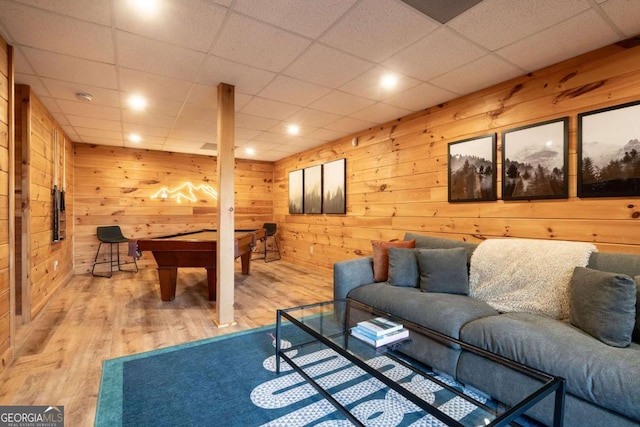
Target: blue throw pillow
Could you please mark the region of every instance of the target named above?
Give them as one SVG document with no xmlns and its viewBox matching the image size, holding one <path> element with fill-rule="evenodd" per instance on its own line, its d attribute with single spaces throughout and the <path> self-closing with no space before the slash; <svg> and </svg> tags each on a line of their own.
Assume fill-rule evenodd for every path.
<svg viewBox="0 0 640 427">
<path fill-rule="evenodd" d="M 601 271 L 583 267 L 575 267 L 570 284 L 570 323 L 606 344 L 617 347 L 626 347 L 630 344 L 636 320 L 636 283 L 632 278 L 626 275 Z"/>
<path fill-rule="evenodd" d="M 419 276 L 418 265 L 416 257 L 416 249 L 390 247 L 388 252 L 389 258 L 388 278 L 387 283 L 393 286 L 408 287 L 417 287 L 419 283 Z"/>
<path fill-rule="evenodd" d="M 420 287 L 423 292 L 434 292 L 469 295 L 469 286 L 467 264 L 467 252 L 465 248 L 453 248 L 449 249 L 418 249 L 418 261 L 420 280 Z"/>
</svg>

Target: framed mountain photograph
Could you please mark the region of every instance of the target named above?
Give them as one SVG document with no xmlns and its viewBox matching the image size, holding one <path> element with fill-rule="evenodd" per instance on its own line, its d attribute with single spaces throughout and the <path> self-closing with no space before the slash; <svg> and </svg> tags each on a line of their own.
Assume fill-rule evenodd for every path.
<svg viewBox="0 0 640 427">
<path fill-rule="evenodd" d="M 324 214 L 346 214 L 346 190 L 345 186 L 346 180 L 346 159 L 341 159 L 323 164 L 323 194 L 322 209 Z"/>
<path fill-rule="evenodd" d="M 577 191 L 578 197 L 584 198 L 595 197 L 635 197 L 640 196 L 640 101 L 620 105 L 578 114 L 578 186 Z"/>
<path fill-rule="evenodd" d="M 303 170 L 302 169 L 289 172 L 289 214 L 300 214 L 304 213 L 303 203 L 304 199 L 304 179 Z"/>
<path fill-rule="evenodd" d="M 552 120 L 508 130 L 502 133 L 502 199 L 507 200 L 557 199 L 568 197 L 567 165 L 568 161 L 568 117 Z"/>
<path fill-rule="evenodd" d="M 448 147 L 448 202 L 456 202 L 491 201 L 496 200 L 496 133 L 450 143 Z"/>
<path fill-rule="evenodd" d="M 304 169 L 304 213 L 309 214 L 322 214 L 322 165 L 309 167 Z"/>
</svg>

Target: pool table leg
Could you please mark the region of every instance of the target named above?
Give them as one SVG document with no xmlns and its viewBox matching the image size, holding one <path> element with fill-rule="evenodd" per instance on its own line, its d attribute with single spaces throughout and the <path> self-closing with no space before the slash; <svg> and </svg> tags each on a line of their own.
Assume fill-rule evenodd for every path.
<svg viewBox="0 0 640 427">
<path fill-rule="evenodd" d="M 176 288 L 177 278 L 177 267 L 158 267 L 159 283 L 160 281 L 161 301 L 171 301 L 175 299 Z"/>
<path fill-rule="evenodd" d="M 208 294 L 209 301 L 215 301 L 216 299 L 217 275 L 215 267 L 206 267 L 207 272 Z"/>
<path fill-rule="evenodd" d="M 251 251 L 243 253 L 240 257 L 241 258 L 242 274 L 247 275 L 250 273 L 250 265 L 252 252 Z"/>
</svg>

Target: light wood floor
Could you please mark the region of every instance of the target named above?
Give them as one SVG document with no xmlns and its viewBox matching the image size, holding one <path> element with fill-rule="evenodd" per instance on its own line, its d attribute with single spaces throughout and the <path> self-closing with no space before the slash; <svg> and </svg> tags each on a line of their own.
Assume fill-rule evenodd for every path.
<svg viewBox="0 0 640 427">
<path fill-rule="evenodd" d="M 239 263 L 236 267 L 235 311 L 237 326 L 219 329 L 214 326 L 215 302 L 207 302 L 206 274 L 204 269 L 179 269 L 177 297 L 173 302 L 161 302 L 155 269 L 149 268 L 136 273 L 116 273 L 111 279 L 76 276 L 56 294 L 38 317 L 28 325 L 20 327 L 16 334 L 16 356 L 14 362 L 0 375 L 0 405 L 64 405 L 66 426 L 93 426 L 103 360 L 275 323 L 275 309 L 300 305 L 333 299 L 330 273 L 317 274 L 281 261 L 271 262 L 253 261 L 250 276 L 241 276 Z"/>
</svg>

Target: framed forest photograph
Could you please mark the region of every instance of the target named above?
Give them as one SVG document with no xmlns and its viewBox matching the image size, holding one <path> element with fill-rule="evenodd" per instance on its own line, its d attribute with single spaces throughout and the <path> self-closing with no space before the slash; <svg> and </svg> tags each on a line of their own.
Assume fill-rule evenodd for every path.
<svg viewBox="0 0 640 427">
<path fill-rule="evenodd" d="M 304 202 L 303 200 L 304 213 L 313 214 L 318 214 L 322 213 L 322 165 L 318 165 L 304 169 Z"/>
<path fill-rule="evenodd" d="M 341 159 L 323 164 L 323 192 L 322 209 L 324 214 L 346 214 L 346 190 L 345 186 L 346 180 L 346 159 Z"/>
<path fill-rule="evenodd" d="M 568 197 L 567 165 L 568 161 L 568 117 L 552 120 L 508 130 L 502 133 L 502 196 L 503 200 L 555 199 Z"/>
<path fill-rule="evenodd" d="M 485 135 L 448 144 L 448 202 L 489 201 L 496 200 L 496 133 Z"/>
<path fill-rule="evenodd" d="M 584 198 L 595 197 L 635 197 L 640 196 L 640 101 L 620 105 L 578 114 L 578 197 Z"/>
<path fill-rule="evenodd" d="M 304 213 L 303 207 L 304 195 L 304 179 L 303 170 L 302 169 L 289 172 L 289 197 L 288 201 L 290 214 L 300 214 Z"/>
</svg>

